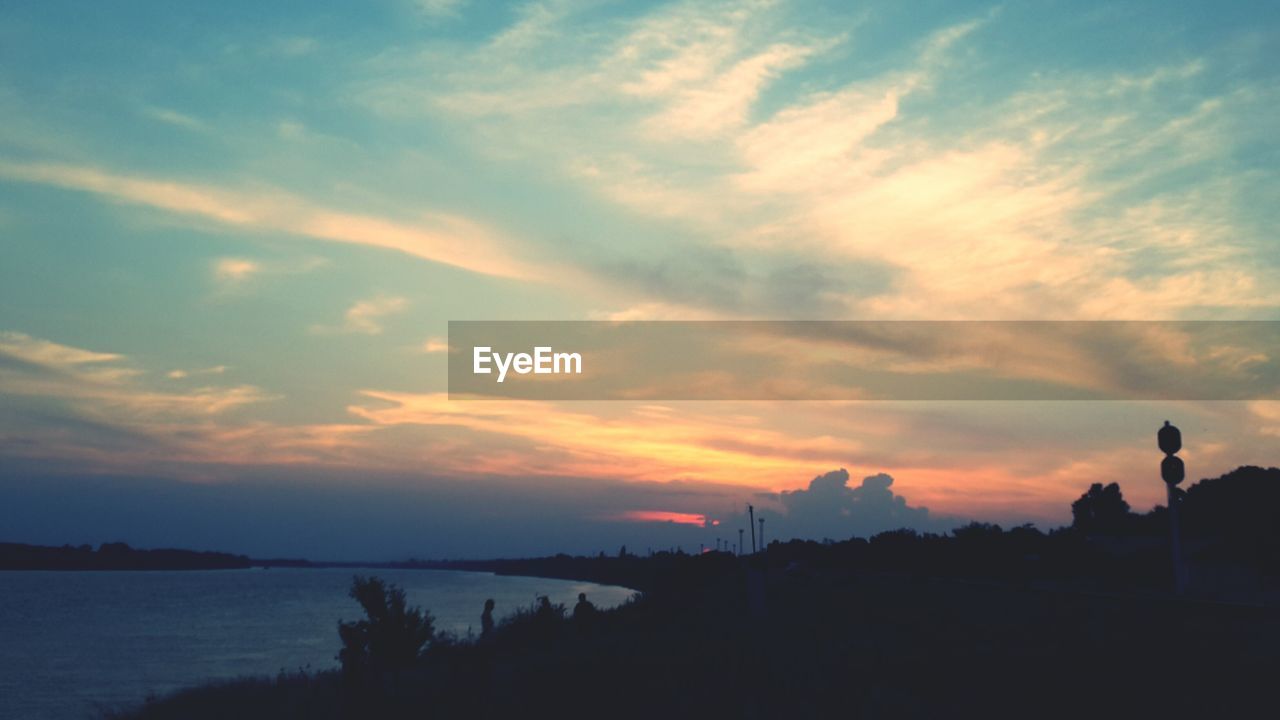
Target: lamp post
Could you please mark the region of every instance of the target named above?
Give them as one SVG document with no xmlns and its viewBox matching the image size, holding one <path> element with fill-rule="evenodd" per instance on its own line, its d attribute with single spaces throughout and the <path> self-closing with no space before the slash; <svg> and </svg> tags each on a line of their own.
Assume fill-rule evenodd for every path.
<svg viewBox="0 0 1280 720">
<path fill-rule="evenodd" d="M 1157 432 L 1158 447 L 1166 454 L 1161 463 L 1161 476 L 1167 487 L 1167 504 L 1170 521 L 1171 552 L 1174 574 L 1174 589 L 1176 594 L 1180 595 L 1184 593 L 1187 583 L 1187 572 L 1182 560 L 1182 554 L 1178 516 L 1178 508 L 1181 492 L 1176 486 L 1185 478 L 1185 464 L 1176 454 L 1182 447 L 1180 430 L 1166 420 L 1164 425 Z"/>
</svg>

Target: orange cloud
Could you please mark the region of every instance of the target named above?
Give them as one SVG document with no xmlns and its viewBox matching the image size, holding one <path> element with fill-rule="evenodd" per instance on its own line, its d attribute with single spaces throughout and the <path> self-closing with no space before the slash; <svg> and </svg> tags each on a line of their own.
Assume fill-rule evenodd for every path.
<svg viewBox="0 0 1280 720">
<path fill-rule="evenodd" d="M 664 405 L 574 404 L 572 410 L 550 403 L 510 400 L 452 400 L 444 393 L 420 394 L 364 391 L 372 403 L 348 408 L 355 415 L 382 427 L 414 425 L 458 428 L 487 436 L 471 451 L 453 459 L 435 458 L 454 470 L 530 474 L 589 476 L 658 481 L 692 479 L 771 489 L 783 478 L 804 477 L 811 467 L 837 464 L 857 448 L 857 443 L 825 437 L 798 438 L 763 426 L 755 416 L 711 413 Z"/>
<path fill-rule="evenodd" d="M 667 511 L 641 510 L 625 511 L 620 514 L 611 516 L 606 519 L 636 522 L 666 522 L 704 527 L 708 524 L 705 516 L 701 514 L 686 513 Z"/>
</svg>

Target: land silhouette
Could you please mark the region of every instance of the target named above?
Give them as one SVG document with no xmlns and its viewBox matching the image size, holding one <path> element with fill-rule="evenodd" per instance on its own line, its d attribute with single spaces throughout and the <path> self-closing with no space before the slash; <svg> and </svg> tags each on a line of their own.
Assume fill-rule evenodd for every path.
<svg viewBox="0 0 1280 720">
<path fill-rule="evenodd" d="M 246 556 L 219 552 L 205 552 L 177 549 L 137 549 L 121 542 L 102 543 L 96 550 L 89 545 L 52 547 L 15 543 L 0 543 L 0 570 L 167 570 L 238 569 L 251 567 L 256 563 Z"/>
<path fill-rule="evenodd" d="M 749 717 L 1225 717 L 1266 715 L 1280 655 L 1280 616 L 1276 609 L 1280 525 L 1272 521 L 1280 496 L 1280 468 L 1243 467 L 1178 493 L 1192 581 L 1185 597 L 1173 594 L 1165 507 L 1134 514 L 1117 485 L 1092 485 L 1072 504 L 1072 525 L 1051 531 L 973 523 L 943 535 L 901 530 L 837 542 L 773 541 L 756 554 L 659 552 L 642 557 L 630 554 L 445 563 L 449 567 L 625 584 L 642 592 L 621 607 L 600 611 L 584 596 L 572 611 L 543 599 L 523 608 L 477 608 L 481 637 L 458 637 L 435 631 L 429 611 L 408 606 L 402 591 L 375 578 L 354 577 L 351 593 L 365 612 L 365 621 L 339 625 L 341 669 L 226 682 L 189 689 L 113 716 L 133 719 L 266 718 Z"/>
</svg>

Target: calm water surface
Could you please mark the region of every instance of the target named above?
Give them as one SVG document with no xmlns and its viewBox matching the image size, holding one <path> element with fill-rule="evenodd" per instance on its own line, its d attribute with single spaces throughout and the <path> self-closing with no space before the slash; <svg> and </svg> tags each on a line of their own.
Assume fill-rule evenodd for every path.
<svg viewBox="0 0 1280 720">
<path fill-rule="evenodd" d="M 0 718 L 93 718 L 100 708 L 130 706 L 148 697 L 213 679 L 335 667 L 338 647 L 337 620 L 357 620 L 361 610 L 347 594 L 354 573 L 376 575 L 404 587 L 410 604 L 431 610 L 438 628 L 462 635 L 478 627 L 485 598 L 495 598 L 499 617 L 531 604 L 539 594 L 571 607 L 580 591 L 600 607 L 616 606 L 633 594 L 629 589 L 578 582 L 435 570 L 274 569 L 164 572 L 0 572 Z"/>
</svg>

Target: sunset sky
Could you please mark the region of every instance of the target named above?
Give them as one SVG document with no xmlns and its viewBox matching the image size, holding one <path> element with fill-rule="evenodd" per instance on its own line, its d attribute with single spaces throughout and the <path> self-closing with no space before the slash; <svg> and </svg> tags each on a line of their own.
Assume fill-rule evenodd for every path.
<svg viewBox="0 0 1280 720">
<path fill-rule="evenodd" d="M 1057 526 L 1089 483 L 1118 481 L 1136 510 L 1163 501 L 1154 431 L 1167 418 L 1182 426 L 1190 478 L 1215 476 L 1242 464 L 1275 465 L 1280 454 L 1280 402 L 618 402 L 456 401 L 445 395 L 448 320 L 763 319 L 935 320 L 1280 319 L 1280 142 L 1280 8 L 1257 2 L 794 3 L 790 2 L 550 2 L 507 5 L 441 0 L 348 4 L 10 2 L 0 14 L 0 495 L 0 541 L 171 545 L 322 558 L 379 559 L 708 546 L 736 534 L 746 502 L 757 505 L 772 536 L 842 537 L 905 525 L 940 531 L 963 519 Z M 1275 372 L 1273 358 L 1226 355 L 1217 360 Z"/>
</svg>

